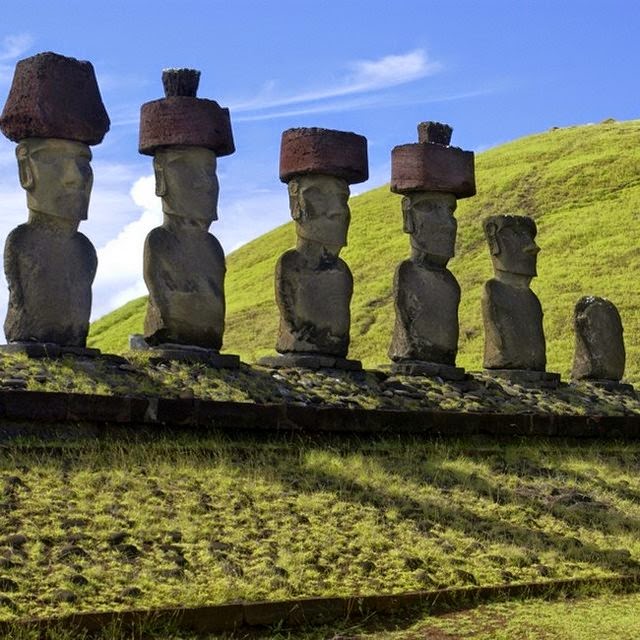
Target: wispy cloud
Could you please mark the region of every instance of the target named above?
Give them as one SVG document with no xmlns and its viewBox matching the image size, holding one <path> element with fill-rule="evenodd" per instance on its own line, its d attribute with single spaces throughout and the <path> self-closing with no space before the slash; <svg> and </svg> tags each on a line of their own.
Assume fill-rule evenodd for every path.
<svg viewBox="0 0 640 640">
<path fill-rule="evenodd" d="M 443 95 L 427 96 L 415 98 L 400 98 L 396 96 L 383 95 L 366 97 L 359 99 L 341 100 L 312 105 L 302 105 L 292 109 L 269 111 L 265 113 L 251 113 L 232 116 L 234 122 L 243 122 L 267 120 L 319 113 L 342 112 L 373 108 L 417 104 L 429 104 L 466 99 L 486 95 L 495 91 L 494 88 L 487 87 L 482 89 Z"/>
<path fill-rule="evenodd" d="M 344 77 L 332 86 L 302 91 L 288 95 L 274 96 L 275 83 L 269 83 L 257 97 L 247 102 L 231 105 L 232 111 L 241 112 L 264 110 L 291 105 L 315 102 L 375 91 L 411 82 L 420 78 L 436 73 L 442 69 L 442 65 L 438 62 L 429 59 L 425 51 L 419 49 L 400 55 L 389 55 L 376 60 L 362 60 L 353 62 L 348 66 L 349 70 Z"/>
<path fill-rule="evenodd" d="M 21 34 L 8 35 L 2 38 L 0 46 L 0 83 L 6 82 L 12 79 L 15 60 L 31 48 L 33 41 L 33 37 L 28 34 L 25 33 Z"/>
</svg>

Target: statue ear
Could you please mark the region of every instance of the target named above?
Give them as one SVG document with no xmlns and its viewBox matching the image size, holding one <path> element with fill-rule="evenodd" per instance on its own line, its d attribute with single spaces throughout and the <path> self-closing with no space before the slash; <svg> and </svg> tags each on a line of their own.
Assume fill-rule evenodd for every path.
<svg viewBox="0 0 640 640">
<path fill-rule="evenodd" d="M 299 186 L 296 180 L 294 179 L 288 183 L 288 189 L 291 215 L 294 220 L 299 221 L 303 220 L 303 210 L 300 204 L 299 195 Z"/>
<path fill-rule="evenodd" d="M 413 221 L 411 202 L 409 198 L 404 197 L 402 201 L 403 223 L 403 230 L 405 233 L 412 234 L 415 229 Z"/>
<path fill-rule="evenodd" d="M 163 197 L 167 191 L 166 187 L 166 183 L 164 171 L 164 165 L 162 161 L 158 159 L 158 157 L 154 155 L 153 163 L 155 176 L 156 186 L 155 192 L 158 197 Z"/>
<path fill-rule="evenodd" d="M 28 191 L 32 189 L 34 184 L 34 179 L 28 149 L 24 144 L 20 143 L 16 149 L 16 155 L 18 163 L 19 175 L 21 186 Z"/>
<path fill-rule="evenodd" d="M 491 255 L 499 255 L 500 251 L 500 247 L 499 242 L 497 237 L 498 227 L 495 223 L 491 222 L 486 224 L 485 229 L 486 237 L 488 242 Z"/>
</svg>

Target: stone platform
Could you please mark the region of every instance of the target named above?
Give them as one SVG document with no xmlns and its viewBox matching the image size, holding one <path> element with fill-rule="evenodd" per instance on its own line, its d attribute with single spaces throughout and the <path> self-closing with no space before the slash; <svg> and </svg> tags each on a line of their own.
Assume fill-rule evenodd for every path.
<svg viewBox="0 0 640 640">
<path fill-rule="evenodd" d="M 273 368 L 303 368 L 316 370 L 320 369 L 331 368 L 349 371 L 358 371 L 362 370 L 362 365 L 361 361 L 331 356 L 311 354 L 300 354 L 289 353 L 275 356 L 268 356 L 261 358 L 258 362 L 259 365 Z"/>
<path fill-rule="evenodd" d="M 100 350 L 91 348 L 68 346 L 63 346 L 53 343 L 31 342 L 15 342 L 7 344 L 0 345 L 0 353 L 11 354 L 20 354 L 25 355 L 30 358 L 59 358 L 68 355 L 79 357 L 92 358 L 96 358 L 102 355 Z"/>
<path fill-rule="evenodd" d="M 432 377 L 437 377 L 443 380 L 450 381 L 463 381 L 466 377 L 464 368 L 443 364 L 424 361 L 419 361 L 407 360 L 393 363 L 389 365 L 380 365 L 379 368 L 384 371 L 389 371 L 393 375 L 423 376 Z"/>
<path fill-rule="evenodd" d="M 525 386 L 530 385 L 539 386 L 547 388 L 557 388 L 560 382 L 561 378 L 560 374 L 551 372 L 519 369 L 484 369 L 485 374 L 493 377 L 506 379 L 513 383 L 520 384 Z"/>
<path fill-rule="evenodd" d="M 229 369 L 238 369 L 240 366 L 240 356 L 233 354 L 221 354 L 217 351 L 198 347 L 173 344 L 162 344 L 157 346 L 149 347 L 148 350 L 151 363 L 155 360 L 163 360 L 178 361 L 190 363 L 202 363 L 214 368 Z"/>
</svg>

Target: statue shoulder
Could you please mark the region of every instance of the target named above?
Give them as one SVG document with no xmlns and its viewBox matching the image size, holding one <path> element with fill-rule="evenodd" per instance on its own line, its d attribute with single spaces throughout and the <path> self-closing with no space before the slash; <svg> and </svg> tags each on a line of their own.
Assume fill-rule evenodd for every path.
<svg viewBox="0 0 640 640">
<path fill-rule="evenodd" d="M 216 254 L 218 258 L 224 260 L 225 256 L 223 248 L 221 244 L 217 238 L 211 233 L 207 233 L 207 241 L 209 245 Z"/>
<path fill-rule="evenodd" d="M 29 236 L 32 235 L 32 227 L 26 223 L 23 223 L 12 230 L 8 235 L 6 239 L 6 246 L 18 244 L 28 241 Z"/>
<path fill-rule="evenodd" d="M 159 226 L 152 229 L 147 235 L 144 243 L 151 246 L 155 246 L 161 243 L 165 244 L 170 241 L 173 235 L 169 232 L 162 226 Z"/>
<path fill-rule="evenodd" d="M 277 262 L 276 268 L 279 270 L 289 270 L 293 268 L 297 268 L 301 263 L 301 256 L 299 252 L 295 249 L 290 249 L 281 254 Z"/>
</svg>

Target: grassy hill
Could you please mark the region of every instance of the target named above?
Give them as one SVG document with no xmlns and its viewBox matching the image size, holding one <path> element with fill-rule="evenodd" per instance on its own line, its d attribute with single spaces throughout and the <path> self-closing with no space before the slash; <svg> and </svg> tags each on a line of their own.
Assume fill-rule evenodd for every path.
<svg viewBox="0 0 640 640">
<path fill-rule="evenodd" d="M 459 202 L 457 256 L 449 263 L 462 288 L 459 364 L 471 370 L 481 369 L 483 340 L 480 300 L 482 283 L 492 274 L 490 260 L 480 226 L 483 217 L 501 212 L 533 216 L 538 225 L 539 275 L 533 284 L 545 311 L 548 369 L 568 374 L 573 356 L 572 314 L 576 300 L 586 294 L 605 296 L 618 306 L 625 326 L 627 354 L 627 379 L 640 382 L 640 249 L 640 121 L 619 122 L 607 121 L 600 124 L 558 129 L 516 140 L 477 155 L 477 197 Z M 402 232 L 400 198 L 382 187 L 353 198 L 350 244 L 342 254 L 354 273 L 355 289 L 352 305 L 351 357 L 361 358 L 369 368 L 385 362 L 393 321 L 391 286 L 395 264 L 409 254 L 408 237 Z M 274 265 L 279 255 L 294 244 L 294 226 L 289 222 L 239 249 L 228 257 L 227 294 L 228 311 L 224 350 L 237 353 L 250 362 L 273 351 L 278 321 L 273 292 Z M 92 324 L 90 344 L 115 353 L 126 350 L 127 334 L 142 331 L 145 298 L 137 299 Z"/>
</svg>

